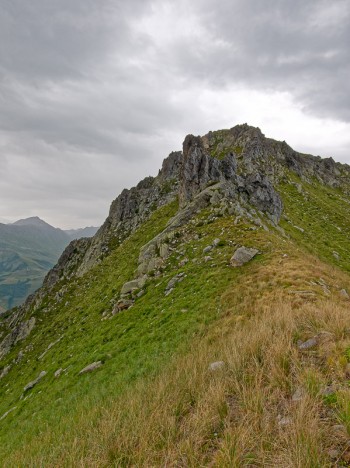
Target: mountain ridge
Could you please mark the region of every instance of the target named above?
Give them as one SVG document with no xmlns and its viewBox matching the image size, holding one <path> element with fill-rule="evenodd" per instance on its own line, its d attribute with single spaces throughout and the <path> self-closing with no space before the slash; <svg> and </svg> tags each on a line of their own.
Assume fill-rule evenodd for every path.
<svg viewBox="0 0 350 468">
<path fill-rule="evenodd" d="M 185 466 L 241 466 L 258 461 L 268 466 L 331 466 L 334 456 L 346 464 L 349 421 L 347 410 L 350 398 L 347 382 L 350 341 L 348 329 L 350 225 L 348 218 L 350 166 L 293 151 L 287 144 L 266 138 L 260 130 L 245 124 L 199 137 L 187 135 L 181 152 L 170 153 L 156 177 L 147 177 L 135 187 L 124 191 L 112 202 L 108 218 L 92 239 L 73 240 L 46 277 L 42 288 L 21 306 L 7 313 L 1 320 L 0 360 L 2 368 L 0 382 L 8 391 L 0 404 L 4 425 L 0 432 L 8 444 L 0 449 L 0 456 L 15 463 L 82 463 L 88 466 L 163 466 L 167 463 Z M 252 256 L 244 263 L 236 260 L 241 251 Z M 24 426 L 19 434 L 12 432 L 21 422 Z M 46 420 L 48 428 L 36 435 Z"/>
</svg>

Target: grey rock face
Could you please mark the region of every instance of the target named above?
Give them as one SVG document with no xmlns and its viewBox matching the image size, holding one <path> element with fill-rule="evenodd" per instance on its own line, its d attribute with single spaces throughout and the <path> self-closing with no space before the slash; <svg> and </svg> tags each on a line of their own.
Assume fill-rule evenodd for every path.
<svg viewBox="0 0 350 468">
<path fill-rule="evenodd" d="M 24 388 L 24 392 L 25 392 L 31 389 L 39 383 L 42 379 L 47 374 L 46 371 L 42 371 L 36 379 L 28 383 Z"/>
<path fill-rule="evenodd" d="M 13 345 L 17 344 L 20 341 L 25 339 L 31 332 L 34 327 L 35 323 L 35 319 L 33 316 L 30 320 L 26 321 L 20 323 L 14 327 L 11 333 L 6 336 L 0 345 L 0 359 L 8 353 Z"/>
<path fill-rule="evenodd" d="M 230 262 L 232 266 L 241 266 L 248 262 L 258 254 L 259 252 L 257 249 L 245 247 L 243 246 L 236 250 L 234 254 L 231 258 Z"/>
<path fill-rule="evenodd" d="M 79 375 L 92 372 L 97 369 L 101 367 L 102 366 L 102 362 L 101 361 L 97 361 L 90 364 L 84 368 L 79 372 Z"/>
</svg>

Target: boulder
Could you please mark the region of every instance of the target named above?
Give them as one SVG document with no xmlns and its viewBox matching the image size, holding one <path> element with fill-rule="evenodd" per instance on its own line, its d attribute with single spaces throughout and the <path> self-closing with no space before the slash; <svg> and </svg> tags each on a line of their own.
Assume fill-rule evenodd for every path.
<svg viewBox="0 0 350 468">
<path fill-rule="evenodd" d="M 243 246 L 237 249 L 232 257 L 230 261 L 231 265 L 237 267 L 237 266 L 241 266 L 248 262 L 253 258 L 259 253 L 259 250 L 258 250 L 254 248 L 250 248 Z"/>
<path fill-rule="evenodd" d="M 146 281 L 145 278 L 142 277 L 125 283 L 122 287 L 121 291 L 121 295 L 123 295 L 131 293 L 133 290 L 142 288 L 144 285 Z"/>
<path fill-rule="evenodd" d="M 102 362 L 101 361 L 97 361 L 90 364 L 84 368 L 79 372 L 79 375 L 92 372 L 97 369 L 101 367 L 102 366 Z"/>
<path fill-rule="evenodd" d="M 38 384 L 47 373 L 45 372 L 47 371 L 42 371 L 36 379 L 28 383 L 24 388 L 24 390 L 25 392 L 31 389 Z"/>
</svg>

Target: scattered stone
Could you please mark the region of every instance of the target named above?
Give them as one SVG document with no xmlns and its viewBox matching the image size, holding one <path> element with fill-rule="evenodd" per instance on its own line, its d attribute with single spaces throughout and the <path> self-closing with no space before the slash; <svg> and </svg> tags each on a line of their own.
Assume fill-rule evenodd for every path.
<svg viewBox="0 0 350 468">
<path fill-rule="evenodd" d="M 145 289 L 144 291 L 143 289 L 139 291 L 136 295 L 137 298 L 140 298 L 143 294 L 144 296 L 145 291 Z"/>
<path fill-rule="evenodd" d="M 121 295 L 123 295 L 131 293 L 133 290 L 142 288 L 145 284 L 146 280 L 147 279 L 143 277 L 128 282 L 123 285 L 121 291 Z"/>
<path fill-rule="evenodd" d="M 173 288 L 170 289 L 165 291 L 165 296 L 167 296 L 175 289 Z"/>
<path fill-rule="evenodd" d="M 90 364 L 84 368 L 79 372 L 79 375 L 92 372 L 97 369 L 101 367 L 102 366 L 102 362 L 101 361 L 97 361 Z"/>
<path fill-rule="evenodd" d="M 204 260 L 207 264 L 207 262 L 213 260 L 213 257 L 209 256 L 205 256 L 204 259 Z"/>
<path fill-rule="evenodd" d="M 55 370 L 54 377 L 57 378 L 62 374 L 63 370 L 61 367 L 60 370 L 59 368 L 56 372 Z"/>
<path fill-rule="evenodd" d="M 47 373 L 45 372 L 47 371 L 42 371 L 36 379 L 28 383 L 24 388 L 24 392 L 25 392 L 31 389 L 38 384 Z"/>
<path fill-rule="evenodd" d="M 338 252 L 337 251 L 333 251 L 332 253 L 334 257 L 336 260 L 340 260 L 340 256 Z"/>
<path fill-rule="evenodd" d="M 303 388 L 302 387 L 298 387 L 292 396 L 292 401 L 296 402 L 302 400 L 304 397 L 305 393 Z"/>
<path fill-rule="evenodd" d="M 133 300 L 129 299 L 120 299 L 115 306 L 112 312 L 112 314 L 113 316 L 122 311 L 125 310 L 129 309 L 133 304 L 134 303 Z"/>
<path fill-rule="evenodd" d="M 207 246 L 203 249 L 203 253 L 207 253 L 211 251 L 213 248 L 213 246 L 212 245 L 208 245 L 210 246 Z"/>
<path fill-rule="evenodd" d="M 242 246 L 237 249 L 231 259 L 230 262 L 232 266 L 241 266 L 248 262 L 258 254 L 260 252 L 256 249 L 252 248 L 248 248 L 244 246 Z"/>
<path fill-rule="evenodd" d="M 294 225 L 294 228 L 298 230 L 303 233 L 306 231 L 302 228 L 296 225 Z"/>
<path fill-rule="evenodd" d="M 185 275 L 183 272 L 182 272 L 173 277 L 168 283 L 165 290 L 165 295 L 168 295 L 173 288 L 174 288 L 177 283 L 182 281 Z"/>
<path fill-rule="evenodd" d="M 6 417 L 8 417 L 6 416 L 17 408 L 18 407 L 14 407 L 12 408 L 6 412 L 1 416 L 0 421 L 2 420 Z"/>
<path fill-rule="evenodd" d="M 217 247 L 219 245 L 220 241 L 219 237 L 218 239 L 217 237 L 213 242 L 213 244 L 212 242 L 213 247 Z"/>
<path fill-rule="evenodd" d="M 347 431 L 345 426 L 340 424 L 339 424 L 332 426 L 332 430 L 335 432 L 345 434 L 343 435 L 347 434 Z"/>
<path fill-rule="evenodd" d="M 211 371 L 216 371 L 224 368 L 225 366 L 225 362 L 223 361 L 216 361 L 211 363 L 208 368 Z"/>
<path fill-rule="evenodd" d="M 280 415 L 278 415 L 277 418 L 278 426 L 282 427 L 289 426 L 287 425 L 291 424 L 292 420 L 290 417 L 283 417 Z"/>
<path fill-rule="evenodd" d="M 8 373 L 10 371 L 11 367 L 9 364 L 8 366 L 4 367 L 1 372 L 0 375 L 0 380 L 5 377 Z"/>
<path fill-rule="evenodd" d="M 41 360 L 53 346 L 57 344 L 62 338 L 61 336 L 59 339 L 58 339 L 54 342 L 50 343 L 45 351 L 40 355 L 38 359 Z"/>
<path fill-rule="evenodd" d="M 333 460 L 338 458 L 339 456 L 339 451 L 335 449 L 332 449 L 328 451 L 328 454 L 331 459 L 333 459 Z"/>
<path fill-rule="evenodd" d="M 350 296 L 349 295 L 347 291 L 345 290 L 347 289 L 341 289 L 340 291 L 340 295 L 345 298 L 349 299 Z"/>
<path fill-rule="evenodd" d="M 306 350 L 314 348 L 316 345 L 317 347 L 318 342 L 316 337 L 314 337 L 307 340 L 308 341 L 303 342 L 298 345 L 299 350 Z"/>
<path fill-rule="evenodd" d="M 180 267 L 180 268 L 184 266 L 188 263 L 189 259 L 187 257 L 185 258 L 179 262 L 178 266 Z"/>
<path fill-rule="evenodd" d="M 335 389 L 332 385 L 324 387 L 320 392 L 319 392 L 321 396 L 329 396 L 335 394 Z"/>
</svg>

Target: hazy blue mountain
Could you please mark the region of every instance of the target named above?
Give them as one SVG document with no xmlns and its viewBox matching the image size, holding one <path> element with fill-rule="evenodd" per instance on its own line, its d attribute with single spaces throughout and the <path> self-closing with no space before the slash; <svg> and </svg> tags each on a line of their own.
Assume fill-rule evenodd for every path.
<svg viewBox="0 0 350 468">
<path fill-rule="evenodd" d="M 99 227 L 90 226 L 84 228 L 67 230 L 63 231 L 70 237 L 71 240 L 78 239 L 84 237 L 93 237 L 96 233 L 98 231 Z"/>
<path fill-rule="evenodd" d="M 0 312 L 20 304 L 24 301 L 26 297 L 40 287 L 46 274 L 56 263 L 60 255 L 71 240 L 85 236 L 86 237 L 93 235 L 97 228 L 88 228 L 73 230 L 67 232 L 54 227 L 37 217 L 32 217 L 25 219 L 21 219 L 12 224 L 0 224 Z"/>
</svg>

